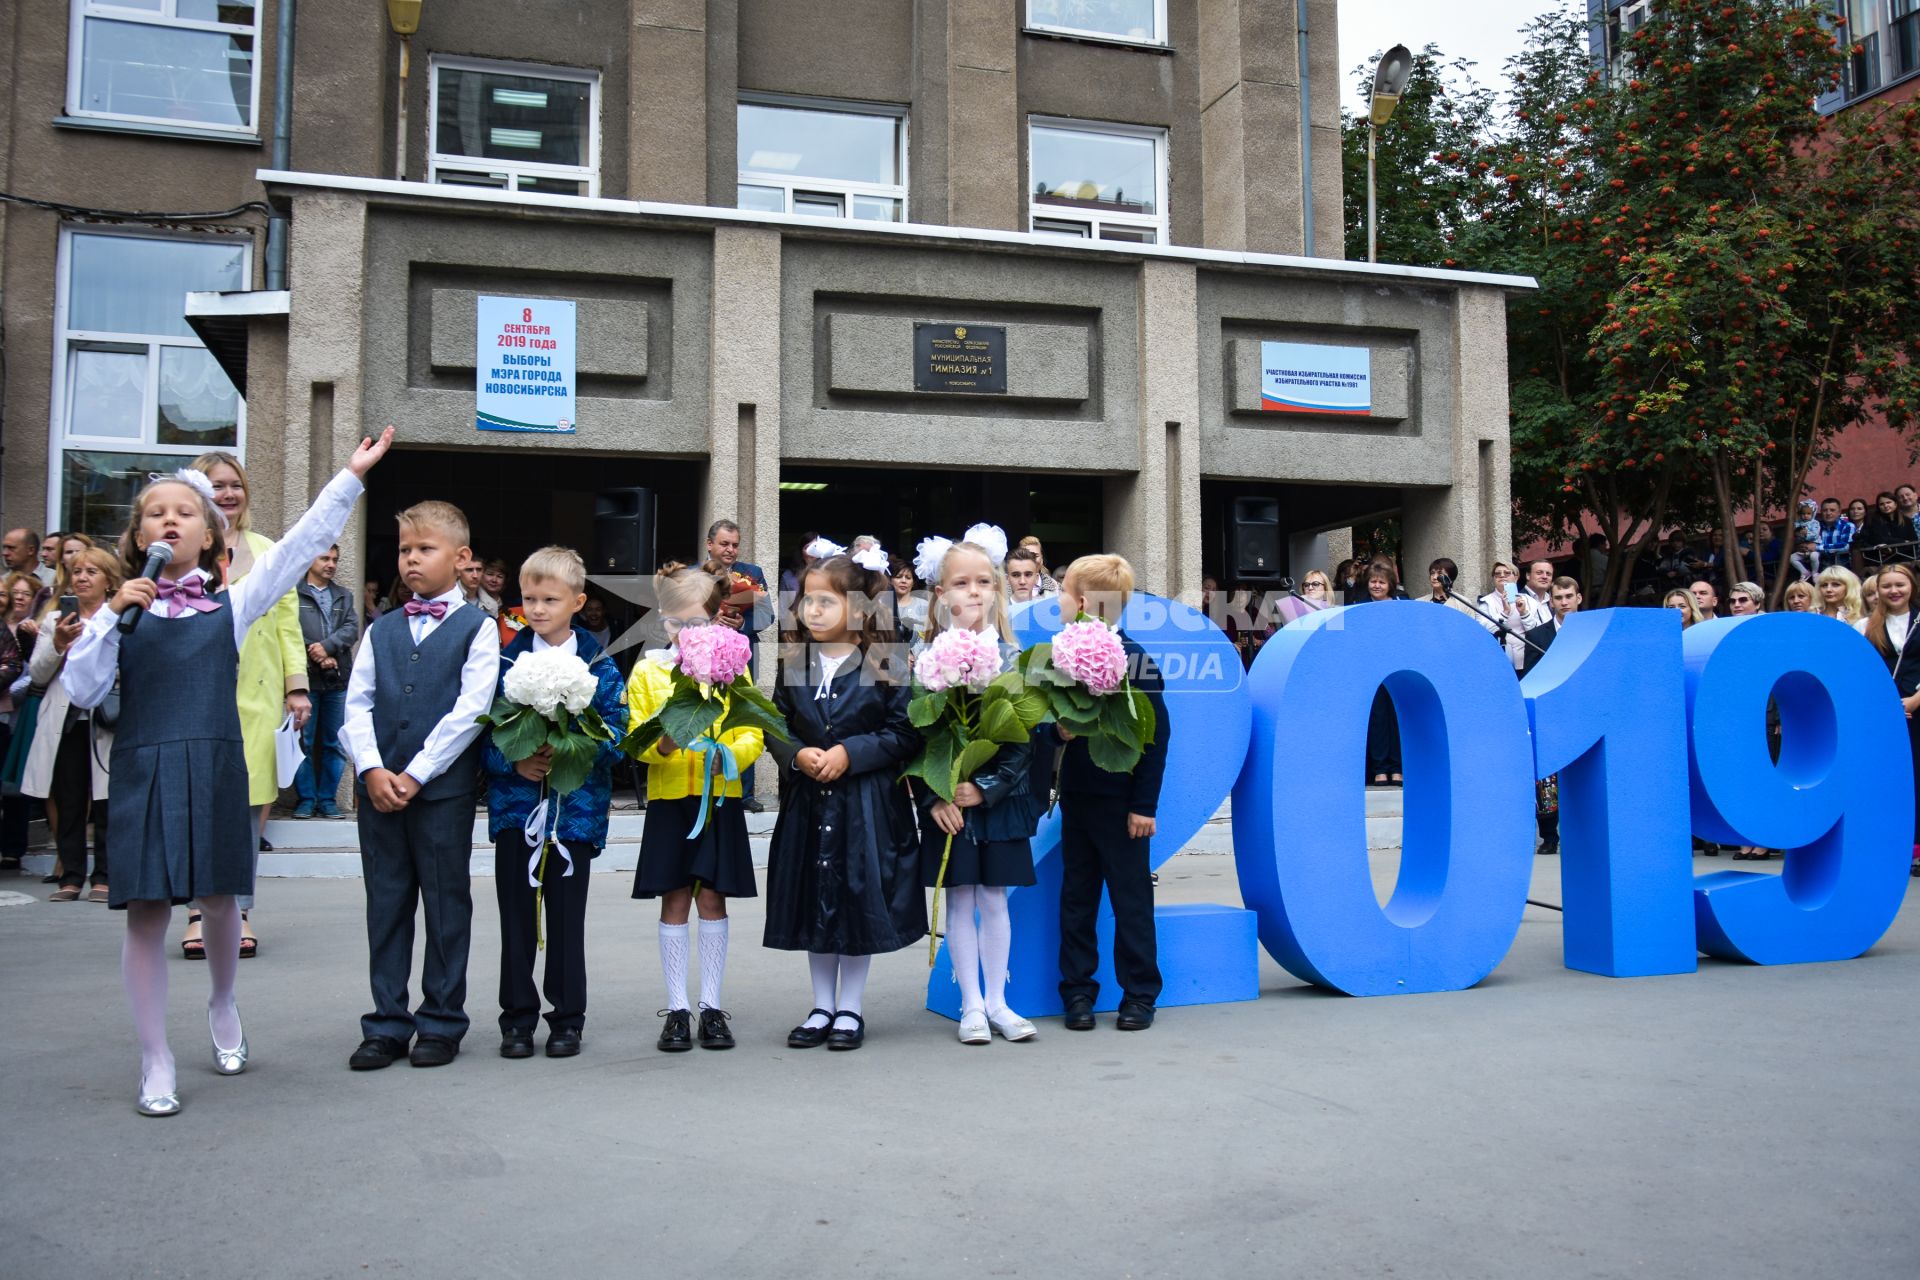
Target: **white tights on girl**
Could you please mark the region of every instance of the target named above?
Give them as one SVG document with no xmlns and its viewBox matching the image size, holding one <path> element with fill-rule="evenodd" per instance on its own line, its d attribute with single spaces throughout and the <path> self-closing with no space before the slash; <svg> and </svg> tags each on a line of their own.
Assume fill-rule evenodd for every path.
<svg viewBox="0 0 1920 1280">
<path fill-rule="evenodd" d="M 997 1021 L 1014 1017 L 1005 1002 L 1004 991 L 1008 976 L 1011 941 L 1011 926 L 1005 886 L 949 886 L 945 930 L 952 968 L 961 990 L 963 1015 L 984 1013 Z"/>
<path fill-rule="evenodd" d="M 816 1010 L 862 1015 L 864 993 L 872 957 L 809 952 L 809 961 Z M 818 1012 L 810 1014 L 803 1026 L 817 1030 L 829 1024 Z M 840 1030 L 853 1031 L 861 1024 L 835 1017 L 833 1024 Z"/>
<path fill-rule="evenodd" d="M 166 901 L 131 901 L 126 908 L 127 930 L 123 946 L 122 975 L 141 1052 L 142 1095 L 170 1094 L 176 1090 L 175 1061 L 167 1043 L 166 1020 L 168 978 L 165 951 L 172 906 Z M 211 982 L 209 1009 L 211 1030 L 216 1044 L 228 1048 L 240 1045 L 242 1030 L 234 993 L 241 935 L 240 909 L 233 895 L 202 898 L 200 905 L 207 966 Z"/>
</svg>

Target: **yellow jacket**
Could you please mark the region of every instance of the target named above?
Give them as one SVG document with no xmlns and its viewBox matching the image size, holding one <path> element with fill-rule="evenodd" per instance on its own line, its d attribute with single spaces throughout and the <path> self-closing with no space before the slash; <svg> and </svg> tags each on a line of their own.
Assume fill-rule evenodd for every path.
<svg viewBox="0 0 1920 1280">
<path fill-rule="evenodd" d="M 645 750 L 639 758 L 648 768 L 648 799 L 669 800 L 700 796 L 706 764 L 703 753 L 680 749 L 667 756 L 660 753 L 657 742 Z M 651 655 L 635 666 L 626 689 L 631 726 L 644 724 L 659 712 L 673 693 L 670 668 Z M 743 771 L 764 752 L 763 734 L 756 728 L 737 728 L 722 735 L 721 741 L 731 749 L 738 765 Z M 714 793 L 735 799 L 742 794 L 739 781 L 727 781 L 717 772 L 713 783 Z"/>
</svg>

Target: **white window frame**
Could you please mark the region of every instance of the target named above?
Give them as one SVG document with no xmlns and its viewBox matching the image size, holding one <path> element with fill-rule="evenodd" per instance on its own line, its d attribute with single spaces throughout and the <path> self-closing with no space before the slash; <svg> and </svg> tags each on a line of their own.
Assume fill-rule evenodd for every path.
<svg viewBox="0 0 1920 1280">
<path fill-rule="evenodd" d="M 60 228 L 56 259 L 56 288 L 49 434 L 47 528 L 61 527 L 64 504 L 64 455 L 68 450 L 136 455 L 167 455 L 189 459 L 207 451 L 207 445 L 164 444 L 156 441 L 161 347 L 207 350 L 197 336 L 138 334 L 70 329 L 72 241 L 77 236 L 238 245 L 243 249 L 242 279 L 249 287 L 253 278 L 253 237 L 161 233 L 142 227 L 64 225 Z M 73 354 L 77 349 L 130 348 L 144 346 L 148 363 L 143 396 L 141 437 L 75 435 L 67 431 Z M 231 452 L 244 460 L 247 437 L 247 406 L 243 388 L 237 403 L 236 436 Z"/>
<path fill-rule="evenodd" d="M 1068 23 L 1050 23 L 1037 19 L 1033 10 L 1033 0 L 1026 0 L 1025 28 L 1030 31 L 1073 36 L 1082 39 L 1131 45 L 1163 48 L 1169 44 L 1167 0 L 1153 0 L 1153 36 L 1146 40 L 1095 30 L 1076 27 Z"/>
<path fill-rule="evenodd" d="M 1064 239 L 1100 239 L 1101 228 L 1108 226 L 1152 229 L 1156 236 L 1150 243 L 1169 244 L 1168 195 L 1168 132 L 1165 128 L 1033 115 L 1028 117 L 1027 158 L 1028 162 L 1024 193 L 1029 209 L 1029 232 Z M 1140 215 L 1078 209 L 1072 206 L 1045 204 L 1034 198 L 1033 133 L 1036 128 L 1087 134 L 1097 134 L 1150 140 L 1155 146 L 1155 214 Z M 1071 236 L 1036 227 L 1039 220 L 1081 222 L 1089 227 L 1087 237 Z"/>
<path fill-rule="evenodd" d="M 70 117 L 166 126 L 171 129 L 256 139 L 259 135 L 263 12 L 268 0 L 254 0 L 252 26 L 179 18 L 177 14 L 177 0 L 159 0 L 161 11 L 125 7 L 100 0 L 71 0 L 66 107 Z M 159 27 L 224 34 L 250 34 L 254 43 L 250 90 L 249 124 L 231 125 L 86 109 L 82 104 L 82 85 L 85 62 L 85 20 L 90 17 Z"/>
<path fill-rule="evenodd" d="M 598 70 L 435 54 L 429 60 L 429 93 L 426 147 L 429 183 L 443 182 L 441 170 L 501 179 L 500 189 L 517 192 L 522 177 L 584 182 L 589 198 L 600 195 L 602 84 Z M 462 156 L 437 152 L 439 76 L 443 69 L 498 73 L 588 84 L 590 92 L 585 165 L 569 166 Z M 470 182 L 456 185 L 481 186 L 487 184 Z"/>
<path fill-rule="evenodd" d="M 857 219 L 852 212 L 852 198 L 858 196 L 899 201 L 899 223 L 909 221 L 908 191 L 909 157 L 909 115 L 906 106 L 781 94 L 748 92 L 739 95 L 739 104 L 887 118 L 897 122 L 895 163 L 901 181 L 896 184 L 874 184 L 749 169 L 740 159 L 735 186 L 771 187 L 783 191 L 783 213 L 794 214 L 796 193 L 813 193 L 843 197 L 843 211 L 839 220 L 872 222 L 872 219 Z M 735 135 L 737 150 L 739 138 L 736 114 Z"/>
</svg>

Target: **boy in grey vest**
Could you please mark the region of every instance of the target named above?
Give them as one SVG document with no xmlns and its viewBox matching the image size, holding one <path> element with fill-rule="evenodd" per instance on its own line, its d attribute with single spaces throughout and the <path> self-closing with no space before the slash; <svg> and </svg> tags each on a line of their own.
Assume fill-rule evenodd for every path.
<svg viewBox="0 0 1920 1280">
<path fill-rule="evenodd" d="M 384 614 L 369 628 L 362 654 L 353 667 L 340 743 L 355 764 L 374 1011 L 362 1018 L 363 1041 L 348 1063 L 355 1070 L 383 1069 L 404 1054 L 416 1068 L 450 1063 L 469 1024 L 464 1005 L 472 910 L 469 871 L 482 741 L 477 718 L 491 707 L 498 670 L 499 640 L 494 620 L 464 600 L 456 567 L 470 558 L 468 521 L 456 506 L 429 500 L 398 513 L 400 577 L 413 594 L 404 609 Z M 420 1006 L 410 1014 L 408 999 L 416 903 L 424 906 L 427 937 Z"/>
</svg>

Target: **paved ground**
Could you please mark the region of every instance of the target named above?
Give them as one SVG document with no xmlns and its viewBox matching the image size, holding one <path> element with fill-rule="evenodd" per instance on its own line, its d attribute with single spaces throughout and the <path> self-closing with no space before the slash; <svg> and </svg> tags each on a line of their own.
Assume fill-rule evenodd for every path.
<svg viewBox="0 0 1920 1280">
<path fill-rule="evenodd" d="M 8 1034 L 0 1042 L 0 1276 L 698 1275 L 1044 1276 L 1901 1277 L 1920 1275 L 1919 893 L 1877 950 L 1857 963 L 1765 970 L 1707 962 L 1692 976 L 1615 983 L 1560 968 L 1558 918 L 1532 908 L 1509 960 L 1474 992 L 1360 1001 L 1311 992 L 1268 962 L 1258 1003 L 1168 1011 L 1148 1034 L 1067 1034 L 1055 1020 L 1028 1046 L 958 1047 L 950 1023 L 920 1011 L 925 972 L 912 952 L 876 964 L 868 1047 L 854 1054 L 786 1050 L 783 1033 L 810 1004 L 801 960 L 758 948 L 759 907 L 740 903 L 728 995 L 743 1046 L 728 1054 L 659 1055 L 652 1047 L 659 1001 L 651 916 L 618 876 L 598 876 L 590 914 L 592 993 L 586 1053 L 572 1061 L 501 1061 L 490 1026 L 496 933 L 490 881 L 478 881 L 471 1050 L 448 1069 L 351 1075 L 344 1067 L 366 998 L 360 884 L 349 879 L 265 882 L 261 958 L 244 963 L 241 997 L 256 1064 L 241 1078 L 217 1079 L 206 1060 L 203 967 L 175 960 L 172 1026 L 188 1111 L 164 1122 L 134 1116 L 135 1060 L 116 975 L 120 920 L 99 906 L 34 903 L 0 910 Z M 1238 901 L 1228 859 L 1186 855 L 1162 869 L 1165 899 Z M 1542 859 L 1534 897 L 1558 900 L 1556 868 Z"/>
</svg>

